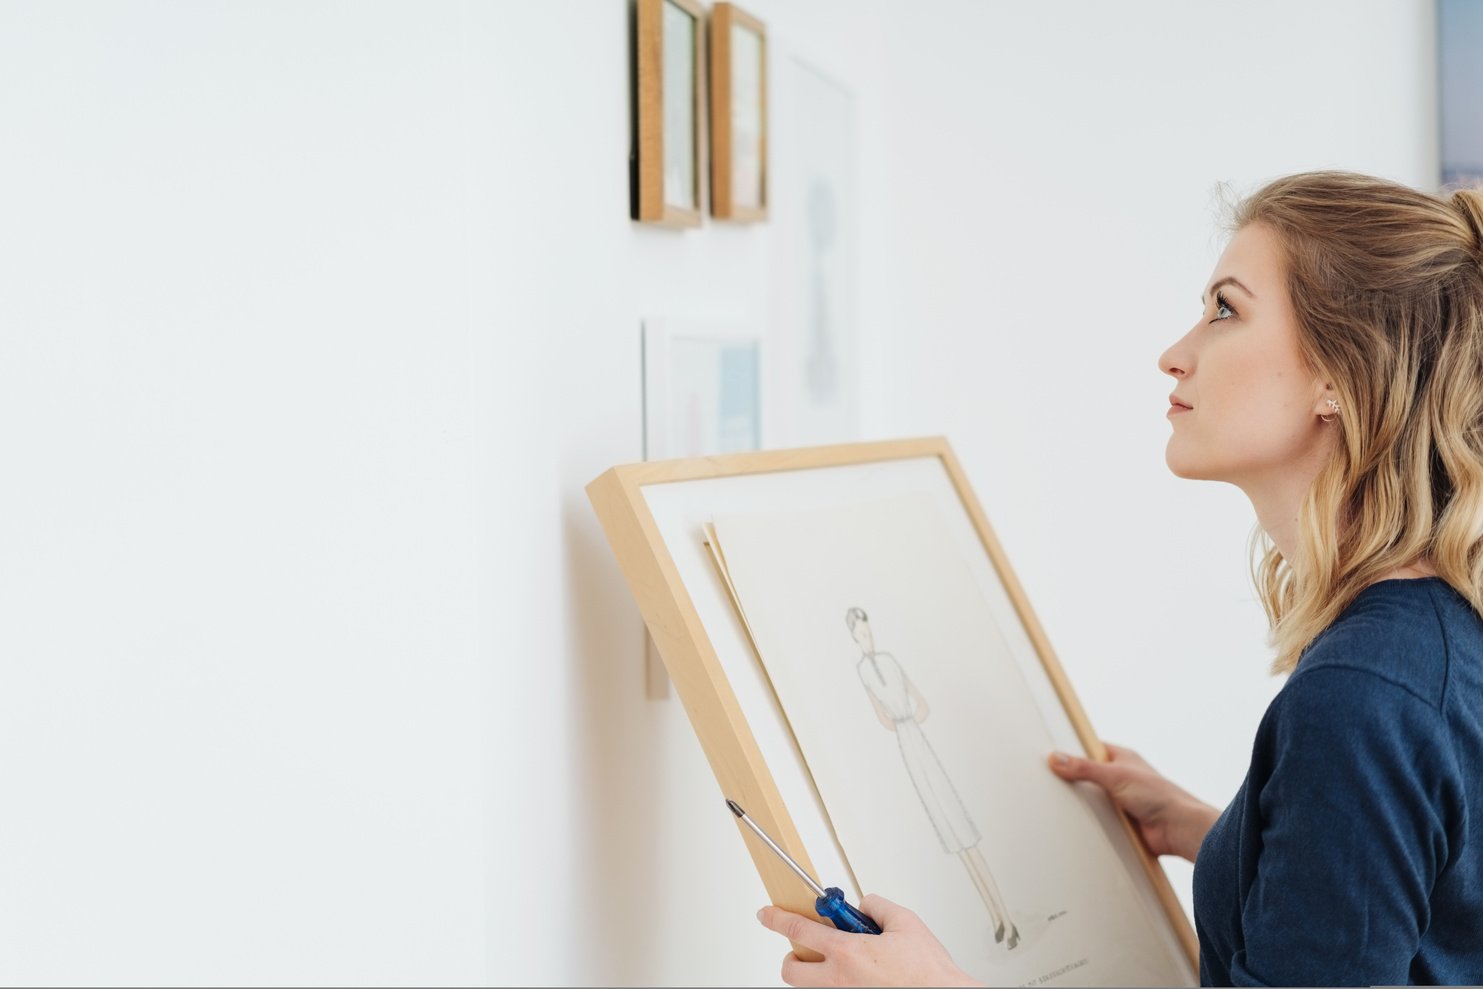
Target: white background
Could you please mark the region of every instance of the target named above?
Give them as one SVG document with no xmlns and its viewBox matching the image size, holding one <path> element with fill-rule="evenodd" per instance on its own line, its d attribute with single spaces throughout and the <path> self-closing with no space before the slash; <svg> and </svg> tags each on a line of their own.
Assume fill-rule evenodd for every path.
<svg viewBox="0 0 1483 989">
<path fill-rule="evenodd" d="M 639 320 L 666 314 L 764 324 L 770 277 L 766 227 L 708 224 L 688 233 L 639 228 L 628 219 L 628 12 L 622 0 L 458 3 L 33 3 L 0 3 L 0 981 L 74 983 L 767 983 L 786 947 L 749 921 L 761 893 L 677 701 L 644 700 L 641 626 L 581 488 L 605 467 L 641 457 Z M 943 433 L 951 439 L 1097 728 L 1221 805 L 1240 783 L 1255 722 L 1276 686 L 1244 563 L 1251 510 L 1237 490 L 1173 479 L 1162 463 L 1168 382 L 1154 363 L 1188 326 L 1219 247 L 1209 206 L 1214 181 L 1240 187 L 1306 167 L 1349 167 L 1429 188 L 1436 181 L 1435 60 L 1430 0 L 1222 3 L 752 1 L 772 37 L 854 87 L 860 99 L 862 430 L 866 438 Z M 659 896 L 661 875 L 689 880 L 692 897 Z"/>
</svg>

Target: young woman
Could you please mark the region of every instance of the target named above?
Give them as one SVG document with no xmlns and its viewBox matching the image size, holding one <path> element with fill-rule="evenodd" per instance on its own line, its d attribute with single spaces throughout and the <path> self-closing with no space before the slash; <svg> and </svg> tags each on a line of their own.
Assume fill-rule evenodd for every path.
<svg viewBox="0 0 1483 989">
<path fill-rule="evenodd" d="M 1229 481 L 1251 498 L 1266 544 L 1252 574 L 1272 628 L 1273 672 L 1291 674 L 1258 727 L 1247 778 L 1224 812 L 1205 805 L 1160 775 L 1130 749 L 1112 746 L 1105 764 L 1052 753 L 1048 767 L 1062 779 L 1097 783 L 1137 824 L 1151 851 L 1194 861 L 1194 904 L 1203 985 L 1481 984 L 1483 974 L 1483 189 L 1437 198 L 1391 182 L 1345 172 L 1312 172 L 1275 180 L 1237 207 L 1233 235 L 1206 289 L 1202 319 L 1160 357 L 1160 368 L 1174 379 L 1166 463 L 1180 477 Z M 763 925 L 825 955 L 820 963 L 786 957 L 782 977 L 792 985 L 973 984 L 913 913 L 877 895 L 860 904 L 886 931 L 879 937 L 846 934 L 771 906 L 758 913 Z"/>
</svg>

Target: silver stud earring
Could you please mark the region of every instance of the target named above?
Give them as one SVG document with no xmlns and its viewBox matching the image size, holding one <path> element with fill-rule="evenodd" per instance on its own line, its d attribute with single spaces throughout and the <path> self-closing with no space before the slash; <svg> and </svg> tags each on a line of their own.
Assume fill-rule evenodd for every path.
<svg viewBox="0 0 1483 989">
<path fill-rule="evenodd" d="M 1340 405 L 1336 400 L 1328 399 L 1327 404 L 1334 415 L 1320 415 L 1321 419 L 1326 422 L 1332 422 L 1334 417 L 1340 413 Z"/>
</svg>

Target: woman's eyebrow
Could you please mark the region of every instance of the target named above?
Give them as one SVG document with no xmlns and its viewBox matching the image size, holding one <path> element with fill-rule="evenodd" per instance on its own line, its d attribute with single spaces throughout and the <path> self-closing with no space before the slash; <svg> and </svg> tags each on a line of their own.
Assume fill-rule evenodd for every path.
<svg viewBox="0 0 1483 989">
<path fill-rule="evenodd" d="M 1247 287 L 1234 277 L 1227 276 L 1215 282 L 1210 288 L 1211 292 L 1227 284 L 1233 284 L 1239 288 L 1246 294 L 1254 299 L 1257 297 Z M 1206 305 L 1206 295 L 1203 293 L 1200 300 L 1202 305 Z"/>
</svg>

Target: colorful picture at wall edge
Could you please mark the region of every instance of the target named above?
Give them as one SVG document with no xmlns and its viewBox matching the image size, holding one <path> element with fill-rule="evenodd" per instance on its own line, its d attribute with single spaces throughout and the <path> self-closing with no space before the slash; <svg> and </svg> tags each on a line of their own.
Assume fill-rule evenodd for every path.
<svg viewBox="0 0 1483 989">
<path fill-rule="evenodd" d="M 1483 92 L 1483 60 L 1477 56 L 1483 49 L 1483 4 L 1472 0 L 1438 0 L 1437 11 L 1439 95 L 1440 180 L 1443 190 L 1483 186 L 1483 116 L 1476 111 Z"/>
</svg>

